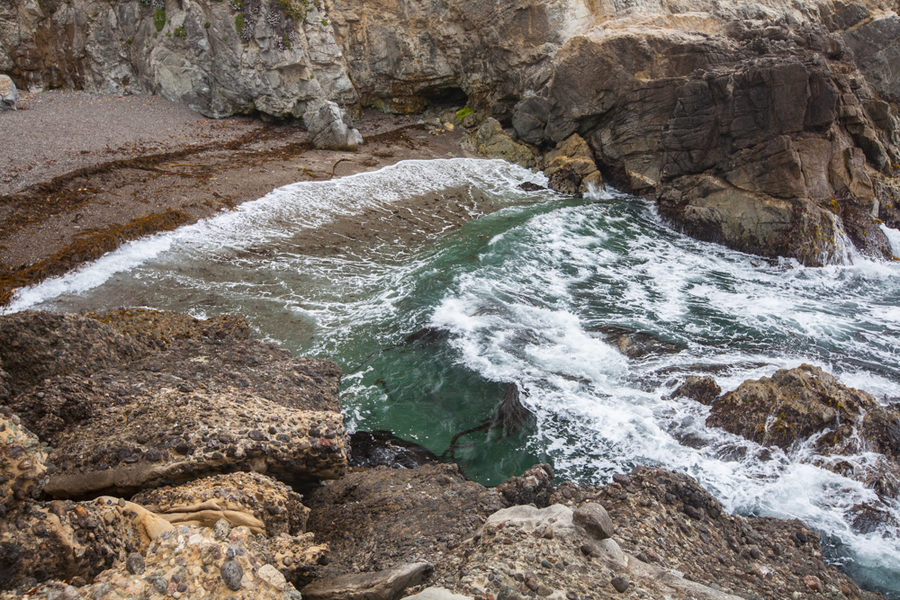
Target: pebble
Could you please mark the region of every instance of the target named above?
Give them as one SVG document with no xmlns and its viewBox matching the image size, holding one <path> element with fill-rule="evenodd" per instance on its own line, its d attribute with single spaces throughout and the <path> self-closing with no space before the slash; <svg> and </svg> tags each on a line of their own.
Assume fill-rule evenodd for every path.
<svg viewBox="0 0 900 600">
<path fill-rule="evenodd" d="M 138 553 L 134 552 L 134 553 L 129 554 L 126 560 L 126 568 L 128 572 L 134 575 L 141 575 L 145 570 L 145 565 L 144 558 Z"/>
<path fill-rule="evenodd" d="M 624 593 L 630 587 L 630 583 L 626 579 L 622 577 L 615 577 L 610 582 L 616 590 L 616 591 L 620 593 Z"/>
<path fill-rule="evenodd" d="M 241 566 L 233 560 L 229 560 L 224 562 L 220 568 L 220 573 L 226 586 L 233 591 L 238 591 L 242 588 L 241 580 L 243 576 L 243 570 Z"/>
</svg>

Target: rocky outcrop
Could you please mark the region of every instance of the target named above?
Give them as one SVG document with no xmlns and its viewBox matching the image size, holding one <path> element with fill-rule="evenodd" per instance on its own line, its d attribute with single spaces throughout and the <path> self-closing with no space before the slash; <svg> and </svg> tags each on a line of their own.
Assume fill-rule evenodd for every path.
<svg viewBox="0 0 900 600">
<path fill-rule="evenodd" d="M 177 487 L 168 486 L 143 491 L 132 497 L 132 501 L 143 506 L 167 521 L 177 526 L 213 527 L 221 518 L 231 525 L 247 527 L 253 534 L 264 534 L 271 537 L 284 533 L 292 535 L 304 533 L 309 511 L 301 502 L 301 496 L 284 484 L 257 473 L 239 472 L 196 480 Z"/>
<path fill-rule="evenodd" d="M 708 376 L 689 376 L 672 393 L 669 397 L 674 399 L 683 397 L 692 399 L 705 405 L 710 406 L 718 399 L 721 394 L 721 389 L 712 377 Z"/>
<path fill-rule="evenodd" d="M 100 498 L 95 501 L 79 503 L 68 501 L 23 504 L 7 515 L 0 524 L 0 590 L 52 579 L 76 581 L 82 584 L 93 580 L 95 576 L 107 569 L 124 563 L 131 553 L 144 553 L 153 539 L 172 528 L 169 523 L 135 504 L 114 498 Z"/>
<path fill-rule="evenodd" d="M 239 339 L 246 335 L 244 320 L 224 319 L 205 323 L 188 317 L 176 317 L 150 311 L 128 311 L 103 315 L 58 317 L 32 312 L 0 318 L 0 338 L 10 341 L 4 360 L 17 393 L 7 403 L 29 429 L 53 447 L 44 491 L 58 498 L 110 492 L 121 493 L 237 470 L 264 471 L 293 483 L 340 476 L 347 464 L 347 446 L 338 397 L 340 370 L 332 362 L 293 358 L 290 352 L 274 345 Z"/>
<path fill-rule="evenodd" d="M 525 144 L 515 141 L 503 129 L 501 125 L 496 119 L 488 118 L 482 124 L 477 131 L 475 137 L 475 147 L 479 153 L 490 158 L 500 158 L 525 167 L 532 167 L 536 165 L 534 151 Z"/>
<path fill-rule="evenodd" d="M 320 105 L 314 102 L 303 116 L 303 123 L 308 131 L 312 144 L 317 148 L 332 150 L 341 150 L 356 151 L 364 141 L 359 131 L 353 128 L 351 117 L 346 109 L 342 109 L 333 102 L 325 102 Z"/>
<path fill-rule="evenodd" d="M 5 75 L 0 75 L 0 112 L 7 110 L 17 110 L 16 104 L 18 97 L 18 93 L 15 84 L 9 76 Z"/>
<path fill-rule="evenodd" d="M 180 527 L 160 534 L 143 554 L 134 553 L 114 568 L 103 571 L 91 584 L 76 588 L 60 582 L 53 582 L 35 587 L 30 598 L 105 598 L 171 596 L 177 597 L 234 598 L 237 592 L 247 597 L 278 600 L 299 599 L 300 595 L 277 568 L 267 561 L 267 548 L 245 527 L 232 528 L 224 525 L 213 528 Z M 322 555 L 322 548 L 307 542 L 295 547 L 295 555 L 302 558 L 303 564 L 313 564 Z"/>
<path fill-rule="evenodd" d="M 13 414 L 8 408 L 0 406 L 0 520 L 10 510 L 23 502 L 40 498 L 46 478 L 46 470 L 47 448 L 41 444 L 37 437 L 26 429 L 17 415 Z"/>
<path fill-rule="evenodd" d="M 866 392 L 844 386 L 836 378 L 817 367 L 803 365 L 794 369 L 780 369 L 772 377 L 746 381 L 735 390 L 724 395 L 712 405 L 707 425 L 720 427 L 764 445 L 795 451 L 801 445 L 810 447 L 814 453 L 802 452 L 804 459 L 864 483 L 884 499 L 891 500 L 900 496 L 900 412 L 896 406 L 884 406 Z M 875 452 L 877 458 L 860 460 L 858 455 Z M 851 462 L 841 457 L 856 457 Z"/>
<path fill-rule="evenodd" d="M 602 177 L 594 161 L 593 155 L 589 146 L 578 134 L 574 134 L 560 143 L 544 157 L 541 166 L 549 181 L 549 187 L 561 193 L 581 196 L 593 189 L 599 189 L 603 182 Z"/>
</svg>

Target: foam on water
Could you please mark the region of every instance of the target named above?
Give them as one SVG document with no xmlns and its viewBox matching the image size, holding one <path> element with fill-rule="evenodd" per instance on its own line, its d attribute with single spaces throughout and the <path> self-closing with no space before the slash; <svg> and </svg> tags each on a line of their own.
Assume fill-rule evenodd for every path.
<svg viewBox="0 0 900 600">
<path fill-rule="evenodd" d="M 543 182 L 542 177 L 499 161 L 443 160 L 406 162 L 381 171 L 328 182 L 293 184 L 220 217 L 127 246 L 70 276 L 21 292 L 10 311 L 35 306 L 63 310 L 103 309 L 131 304 L 211 315 L 241 311 L 261 334 L 301 352 L 334 358 L 345 366 L 344 402 L 351 428 L 390 428 L 441 452 L 457 432 L 474 426 L 491 413 L 502 386 L 514 381 L 535 418 L 525 432 L 477 449 L 460 447 L 473 474 L 492 484 L 530 459 L 551 459 L 561 477 L 596 483 L 644 462 L 694 475 L 732 511 L 802 519 L 822 532 L 834 555 L 858 578 L 900 597 L 900 532 L 889 521 L 866 534 L 852 528 L 854 507 L 870 503 L 900 520 L 900 505 L 881 501 L 864 485 L 821 468 L 807 446 L 785 454 L 704 425 L 710 409 L 692 401 L 667 399 L 676 384 L 688 374 L 712 374 L 723 389 L 805 363 L 817 365 L 886 402 L 900 397 L 900 266 L 854 257 L 844 265 L 809 270 L 792 261 L 762 259 L 687 238 L 666 227 L 648 203 L 601 188 L 582 201 L 520 191 L 520 181 Z M 315 256 L 296 251 L 298 236 L 339 216 L 359 214 L 368 207 L 385 208 L 407 196 L 437 192 L 461 184 L 477 186 L 501 209 L 422 249 L 387 244 L 361 248 L 336 256 Z M 680 352 L 628 360 L 602 339 L 600 326 L 626 327 L 684 347 Z M 861 455 L 846 459 L 863 465 L 876 457 Z M 473 200 L 471 214 L 489 213 Z"/>
</svg>

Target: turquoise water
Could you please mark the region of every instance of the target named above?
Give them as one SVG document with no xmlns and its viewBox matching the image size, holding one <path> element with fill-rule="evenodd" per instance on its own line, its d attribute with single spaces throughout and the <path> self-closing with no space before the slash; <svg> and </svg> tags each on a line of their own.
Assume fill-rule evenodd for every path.
<svg viewBox="0 0 900 600">
<path fill-rule="evenodd" d="M 542 177 L 499 161 L 458 160 L 410 161 L 381 171 L 334 181 L 290 185 L 215 219 L 129 245 L 74 274 L 22 292 L 10 310 L 36 307 L 58 310 L 91 310 L 138 306 L 190 312 L 201 317 L 241 311 L 259 334 L 302 353 L 335 359 L 345 367 L 343 401 L 350 429 L 388 429 L 460 462 L 472 478 L 493 485 L 539 461 L 551 461 L 561 478 L 596 484 L 639 463 L 659 465 L 694 475 L 732 511 L 803 519 L 830 540 L 832 556 L 862 582 L 900 597 L 900 554 L 896 519 L 867 534 L 852 531 L 853 506 L 870 503 L 900 520 L 900 504 L 883 502 L 861 484 L 811 465 L 802 448 L 792 453 L 762 452 L 756 444 L 703 425 L 709 409 L 691 401 L 666 398 L 686 374 L 713 374 L 724 391 L 781 368 L 815 364 L 886 402 L 900 399 L 900 265 L 869 262 L 849 254 L 849 264 L 809 270 L 791 261 L 769 261 L 689 239 L 665 227 L 647 202 L 605 190 L 580 201 L 518 188 L 523 181 L 542 182 Z M 351 219 L 368 209 L 386 212 L 408 196 L 452 190 L 471 189 L 467 207 L 475 219 L 460 229 L 406 241 L 347 241 L 339 253 L 308 253 L 311 230 L 337 218 Z M 641 331 L 685 347 L 681 352 L 629 360 L 604 341 L 597 329 L 608 324 Z M 478 427 L 494 415 L 511 385 L 532 415 L 516 430 Z M 863 465 L 875 458 L 862 454 L 850 460 Z"/>
</svg>

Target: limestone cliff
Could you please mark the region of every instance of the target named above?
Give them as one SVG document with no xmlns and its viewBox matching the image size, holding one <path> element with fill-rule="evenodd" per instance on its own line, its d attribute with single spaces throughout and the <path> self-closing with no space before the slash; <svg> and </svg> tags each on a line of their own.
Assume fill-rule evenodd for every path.
<svg viewBox="0 0 900 600">
<path fill-rule="evenodd" d="M 877 219 L 895 224 L 900 186 L 894 178 L 900 159 L 900 3 L 890 0 L 792 2 L 683 0 L 670 2 L 590 0 L 500 1 L 414 0 L 9 0 L 0 7 L 0 71 L 30 90 L 70 86 L 96 92 L 159 93 L 213 117 L 256 112 L 278 118 L 299 119 L 314 100 L 328 99 L 345 106 L 375 106 L 390 112 L 413 113 L 436 101 L 466 102 L 494 117 L 524 140 L 546 151 L 575 133 L 588 142 L 604 178 L 630 191 L 657 199 L 663 216 L 693 236 L 762 255 L 791 257 L 811 266 L 844 260 L 847 239 L 869 257 L 891 259 L 892 251 Z"/>
</svg>

